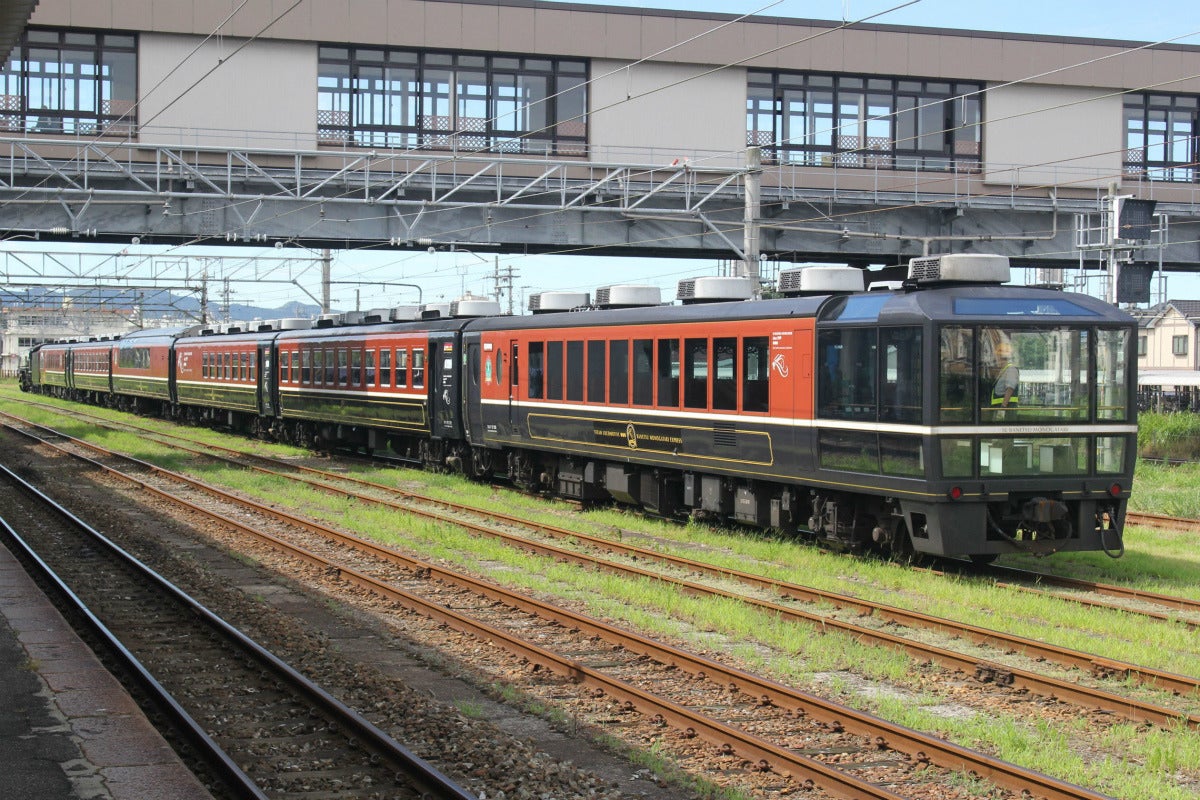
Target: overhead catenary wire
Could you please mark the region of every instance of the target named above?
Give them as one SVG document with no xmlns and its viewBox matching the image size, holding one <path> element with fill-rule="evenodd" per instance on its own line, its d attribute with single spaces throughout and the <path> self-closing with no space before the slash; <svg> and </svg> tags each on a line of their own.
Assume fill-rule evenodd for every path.
<svg viewBox="0 0 1200 800">
<path fill-rule="evenodd" d="M 1044 73 L 1040 73 L 1036 76 L 1031 76 L 1030 78 L 1022 79 L 1023 80 L 1031 80 L 1037 77 L 1041 77 L 1052 72 L 1059 71 L 1065 69 L 1069 69 L 1074 68 L 1080 65 L 1072 65 L 1067 67 L 1059 68 L 1059 70 L 1055 70 Z M 364 250 L 369 249 L 373 246 L 369 245 L 361 248 L 355 248 L 346 252 L 352 252 L 356 250 Z M 1137 48 L 1133 48 L 1130 52 L 1137 50 L 1145 48 L 1143 47 L 1153 46 L 1153 44 L 1148 45 L 1143 45 Z M 1107 56 L 1101 57 L 1104 58 L 1111 57 L 1119 54 L 1114 53 Z M 1020 81 L 1014 81 L 1006 85 L 1011 85 L 1012 83 L 1016 83 Z M 693 76 L 692 80 L 699 77 L 701 76 Z M 660 87 L 658 90 L 660 90 L 667 87 Z M 744 59 L 743 61 L 735 62 L 737 63 L 743 63 Z M 289 211 L 284 213 L 294 213 Z M 605 109 L 600 109 L 597 111 L 601 111 Z M 437 211 L 433 211 L 432 213 L 437 213 Z M 194 241 L 189 243 L 198 243 Z M 1093 59 L 1092 61 L 1099 60 L 1097 59 Z M 899 208 L 903 206 L 895 206 Z M 1181 37 L 1173 37 L 1176 38 L 1183 38 Z M 1171 40 L 1163 40 L 1166 41 L 1173 41 Z M 903 5 L 909 5 L 908 3 Z M 886 13 L 885 11 L 880 13 Z M 989 87 L 990 89 L 995 87 Z M 572 252 L 578 252 L 577 250 Z M 1083 62 L 1086 63 L 1091 63 L 1089 62 Z M 863 213 L 862 211 L 858 213 Z M 566 252 L 565 250 L 561 252 Z M 877 16 L 879 15 L 874 15 Z M 1125 52 L 1127 51 L 1122 51 Z M 1129 90 L 1132 91 L 1134 90 Z"/>
</svg>

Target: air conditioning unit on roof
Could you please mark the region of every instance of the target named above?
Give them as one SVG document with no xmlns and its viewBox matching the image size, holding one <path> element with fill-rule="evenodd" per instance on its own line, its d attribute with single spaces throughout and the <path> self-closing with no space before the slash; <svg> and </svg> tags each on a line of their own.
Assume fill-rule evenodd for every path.
<svg viewBox="0 0 1200 800">
<path fill-rule="evenodd" d="M 860 292 L 864 291 L 863 270 L 852 267 L 824 266 L 808 266 L 799 268 L 783 270 L 779 273 L 778 291 L 786 296 L 816 295 Z"/>
<path fill-rule="evenodd" d="M 601 308 L 612 308 L 654 306 L 661 305 L 661 290 L 658 286 L 636 285 L 615 285 L 597 289 L 595 296 L 597 306 Z"/>
<path fill-rule="evenodd" d="M 1011 277 L 1009 258 L 1001 255 L 987 254 L 944 254 L 910 259 L 908 280 L 918 284 L 944 283 L 946 282 L 1000 284 L 1008 282 Z"/>
<path fill-rule="evenodd" d="M 677 298 L 686 304 L 712 302 L 744 301 L 753 297 L 753 280 L 748 276 L 702 276 L 679 281 L 677 289 Z"/>
<path fill-rule="evenodd" d="M 588 307 L 590 303 L 590 295 L 586 292 L 550 291 L 531 294 L 528 301 L 528 310 L 536 314 L 542 313 L 561 312 Z"/>
</svg>

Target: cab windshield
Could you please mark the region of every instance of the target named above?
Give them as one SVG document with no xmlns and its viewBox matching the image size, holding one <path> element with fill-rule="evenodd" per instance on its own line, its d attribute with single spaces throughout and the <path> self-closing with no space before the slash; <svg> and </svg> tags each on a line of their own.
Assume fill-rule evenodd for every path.
<svg viewBox="0 0 1200 800">
<path fill-rule="evenodd" d="M 1128 419 L 1128 351 L 1130 335 L 1127 330 L 1099 330 L 1089 327 L 944 326 L 940 332 L 939 408 L 941 422 L 996 424 L 1051 423 L 1082 423 L 1092 419 L 1121 420 Z"/>
</svg>

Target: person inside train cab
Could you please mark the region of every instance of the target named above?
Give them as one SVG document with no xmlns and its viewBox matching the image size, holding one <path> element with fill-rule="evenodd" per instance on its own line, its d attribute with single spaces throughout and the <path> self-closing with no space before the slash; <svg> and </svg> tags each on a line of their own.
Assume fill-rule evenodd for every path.
<svg viewBox="0 0 1200 800">
<path fill-rule="evenodd" d="M 1018 393 L 1020 376 L 1019 369 L 1014 360 L 1012 344 L 1009 335 L 992 329 L 983 339 L 982 372 L 990 384 L 986 393 L 981 392 L 981 398 L 991 417 L 996 419 L 1003 418 L 1006 414 L 1005 409 L 1015 409 L 1020 401 Z"/>
</svg>

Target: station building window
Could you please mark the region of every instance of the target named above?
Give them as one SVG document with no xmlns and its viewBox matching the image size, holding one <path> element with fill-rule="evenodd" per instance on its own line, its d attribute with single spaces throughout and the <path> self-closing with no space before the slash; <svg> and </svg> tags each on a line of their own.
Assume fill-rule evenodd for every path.
<svg viewBox="0 0 1200 800">
<path fill-rule="evenodd" d="M 1124 101 L 1125 149 L 1124 166 L 1126 175 L 1156 181 L 1193 182 L 1200 179 L 1197 163 L 1200 153 L 1200 96 L 1171 94 L 1130 93 L 1126 95 Z"/>
<path fill-rule="evenodd" d="M 748 74 L 747 117 L 747 145 L 760 147 L 765 161 L 786 164 L 907 170 L 914 169 L 978 171 L 981 154 L 982 84 L 918 79 L 752 70 Z"/>
<path fill-rule="evenodd" d="M 133 34 L 31 28 L 24 31 L 0 74 L 0 131 L 54 134 L 131 136 L 135 131 L 135 111 L 137 96 L 137 40 Z"/>
<path fill-rule="evenodd" d="M 588 62 L 584 60 L 328 45 L 319 47 L 318 86 L 318 138 L 322 143 L 354 146 L 579 156 L 586 155 Z"/>
</svg>

